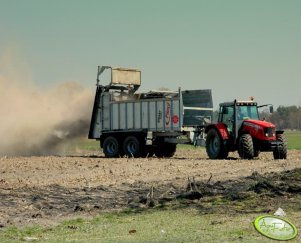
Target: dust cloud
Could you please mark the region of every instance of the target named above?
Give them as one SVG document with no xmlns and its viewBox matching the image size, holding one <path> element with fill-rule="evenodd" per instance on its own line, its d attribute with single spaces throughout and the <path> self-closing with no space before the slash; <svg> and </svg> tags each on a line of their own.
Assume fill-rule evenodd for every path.
<svg viewBox="0 0 301 243">
<path fill-rule="evenodd" d="M 93 90 L 85 88 L 77 83 L 73 82 L 64 82 L 46 90 L 36 87 L 31 83 L 20 79 L 16 79 L 16 76 L 6 73 L 5 65 L 0 61 L 0 155 L 24 155 L 28 156 L 35 155 L 62 155 L 75 138 L 86 136 L 87 137 L 91 114 L 94 95 Z"/>
</svg>

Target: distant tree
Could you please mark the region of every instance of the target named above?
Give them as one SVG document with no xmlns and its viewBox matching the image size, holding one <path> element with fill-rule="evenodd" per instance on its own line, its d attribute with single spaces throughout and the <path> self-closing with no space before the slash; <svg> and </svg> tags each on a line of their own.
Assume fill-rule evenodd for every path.
<svg viewBox="0 0 301 243">
<path fill-rule="evenodd" d="M 280 129 L 295 129 L 300 130 L 301 128 L 301 107 L 293 106 L 286 106 L 288 107 L 283 106 L 279 106 L 275 112 L 270 116 L 270 120 Z"/>
<path fill-rule="evenodd" d="M 292 111 L 292 112 L 289 113 L 288 121 L 290 129 L 300 130 L 301 128 L 301 107 L 296 108 L 298 109 Z"/>
</svg>

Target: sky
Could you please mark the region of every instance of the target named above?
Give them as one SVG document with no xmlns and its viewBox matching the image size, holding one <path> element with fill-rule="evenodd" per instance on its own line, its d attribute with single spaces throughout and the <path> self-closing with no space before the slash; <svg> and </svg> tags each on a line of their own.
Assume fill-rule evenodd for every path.
<svg viewBox="0 0 301 243">
<path fill-rule="evenodd" d="M 177 90 L 179 86 L 183 89 L 212 89 L 213 99 L 216 108 L 220 102 L 238 99 L 247 99 L 252 95 L 260 104 L 273 103 L 275 107 L 282 105 L 301 105 L 301 0 L 219 0 L 188 0 L 184 1 L 172 0 L 112 0 L 108 1 L 96 0 L 0 0 L 0 74 L 5 74 L 13 69 L 16 78 L 32 83 L 45 90 L 64 81 L 75 81 L 94 90 L 97 66 L 101 65 L 134 68 L 142 70 L 142 84 L 140 91 L 144 92 L 162 87 Z"/>
</svg>

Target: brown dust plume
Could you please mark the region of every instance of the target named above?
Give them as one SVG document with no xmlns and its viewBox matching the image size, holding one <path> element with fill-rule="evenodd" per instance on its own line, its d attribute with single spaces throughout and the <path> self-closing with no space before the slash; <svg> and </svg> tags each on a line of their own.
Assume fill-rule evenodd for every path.
<svg viewBox="0 0 301 243">
<path fill-rule="evenodd" d="M 92 108 L 92 102 L 94 97 L 93 91 L 83 87 L 75 82 L 64 82 L 50 89 L 46 90 L 39 89 L 30 84 L 16 80 L 5 75 L 0 68 L 0 156 L 7 155 L 38 155 L 63 154 L 63 148 L 74 139 L 80 137 L 87 136 L 90 120 Z"/>
</svg>

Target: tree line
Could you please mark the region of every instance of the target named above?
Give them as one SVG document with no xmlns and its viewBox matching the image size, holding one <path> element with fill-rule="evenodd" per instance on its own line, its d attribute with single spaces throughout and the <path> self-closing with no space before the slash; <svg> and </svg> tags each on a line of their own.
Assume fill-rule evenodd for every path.
<svg viewBox="0 0 301 243">
<path fill-rule="evenodd" d="M 261 117 L 265 117 L 267 121 L 269 121 L 275 124 L 278 129 L 285 130 L 301 130 L 301 106 L 280 106 L 271 114 L 266 112 L 262 112 L 260 113 Z"/>
</svg>

